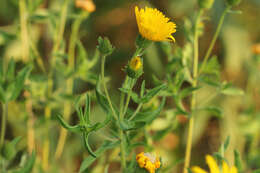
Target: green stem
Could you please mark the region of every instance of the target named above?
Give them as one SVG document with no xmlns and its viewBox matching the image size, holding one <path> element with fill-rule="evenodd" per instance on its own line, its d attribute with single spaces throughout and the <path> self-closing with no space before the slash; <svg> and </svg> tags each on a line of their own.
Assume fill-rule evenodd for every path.
<svg viewBox="0 0 260 173">
<path fill-rule="evenodd" d="M 231 7 L 229 6 L 228 5 L 222 14 L 219 21 L 217 28 L 212 40 L 211 41 L 211 42 L 207 51 L 203 60 L 202 65 L 199 71 L 199 74 L 202 73 L 202 72 L 206 65 L 208 59 L 211 54 L 213 48 L 218 37 L 224 21 L 224 19 L 227 13 L 230 9 Z"/>
<path fill-rule="evenodd" d="M 137 108 L 133 115 L 129 118 L 129 121 L 133 119 L 137 114 L 140 110 L 143 105 L 143 103 L 140 103 Z"/>
<path fill-rule="evenodd" d="M 56 33 L 55 41 L 53 49 L 53 52 L 51 53 L 54 53 L 58 51 L 61 44 L 61 43 L 63 36 L 64 31 L 67 17 L 67 12 L 69 0 L 65 0 L 65 2 L 63 4 L 61 11 L 61 16 L 59 25 L 57 35 Z M 52 60 L 52 66 L 55 66 L 56 59 L 55 57 L 57 56 L 54 56 Z"/>
<path fill-rule="evenodd" d="M 2 103 L 2 115 L 1 130 L 0 145 L 0 149 L 2 148 L 4 144 L 5 134 L 6 126 L 6 122 L 8 114 L 8 103 Z"/>
<path fill-rule="evenodd" d="M 197 86 L 197 82 L 198 66 L 198 25 L 200 21 L 200 18 L 203 12 L 201 8 L 196 19 L 195 25 L 194 42 L 194 50 L 193 69 L 193 81 L 192 86 L 195 87 Z M 189 120 L 188 134 L 186 147 L 185 156 L 185 161 L 184 166 L 183 173 L 188 173 L 188 169 L 190 164 L 190 160 L 192 145 L 192 137 L 194 122 L 194 118 L 192 114 Z M 196 92 L 194 92 L 192 93 L 191 104 L 191 111 L 195 109 L 196 105 Z"/>
<path fill-rule="evenodd" d="M 105 93 L 107 99 L 111 110 L 112 110 L 112 114 L 117 121 L 117 118 L 118 120 L 117 115 L 114 109 L 109 95 L 108 92 L 106 84 L 104 75 L 105 61 L 106 57 L 103 55 L 102 54 L 101 63 L 101 79 Z"/>
<path fill-rule="evenodd" d="M 88 15 L 90 13 L 83 11 L 85 12 L 82 12 L 80 17 L 76 19 L 72 26 L 72 32 L 70 38 L 68 56 L 69 54 L 68 67 L 72 72 L 74 70 L 75 62 L 75 49 L 76 43 L 78 36 L 79 29 L 82 22 Z M 61 128 L 61 130 L 58 142 L 57 148 L 55 154 L 55 158 L 58 159 L 59 159 L 62 154 L 64 147 L 66 139 L 67 134 L 67 130 L 66 130 L 63 128 Z M 69 120 L 70 119 L 71 111 L 71 105 L 69 101 L 66 101 L 64 104 L 64 113 L 63 115 L 65 120 Z M 66 91 L 69 95 L 73 93 L 73 78 L 69 78 L 66 82 Z"/>
<path fill-rule="evenodd" d="M 57 52 L 59 49 L 62 39 L 65 27 L 67 16 L 67 11 L 69 0 L 65 0 L 65 2 L 64 2 L 61 10 L 61 14 L 60 21 L 58 29 L 57 36 L 55 39 L 54 46 L 52 52 L 53 53 Z M 45 118 L 47 122 L 46 127 L 46 132 L 43 149 L 43 159 L 42 164 L 44 171 L 47 171 L 49 167 L 49 161 L 48 163 L 49 157 L 49 133 L 48 131 L 49 127 L 48 120 L 50 119 L 51 115 L 51 108 L 48 104 L 45 108 Z M 47 83 L 48 87 L 47 96 L 49 99 L 52 95 L 53 84 L 52 75 L 53 77 L 53 72 L 56 62 L 56 56 L 53 56 L 51 62 L 51 68 L 49 73 L 48 74 L 48 78 Z"/>
<path fill-rule="evenodd" d="M 29 44 L 28 37 L 27 22 L 26 5 L 26 4 L 25 0 L 19 0 L 19 5 L 20 17 L 21 33 L 22 46 L 23 50 L 22 53 L 22 57 L 25 62 L 28 60 L 29 52 Z"/>
<path fill-rule="evenodd" d="M 107 99 L 111 110 L 112 110 L 112 114 L 117 121 L 118 119 L 116 113 L 114 109 L 109 95 L 108 92 L 106 85 L 104 74 L 105 62 L 106 57 L 103 55 L 102 54 L 101 63 L 101 80 L 103 84 L 103 86 L 105 93 Z M 124 134 L 123 130 L 119 127 L 120 138 L 121 140 L 120 147 L 121 155 L 121 159 L 122 171 L 126 166 L 125 152 L 124 145 L 125 141 Z M 124 99 L 124 95 L 125 94 L 121 95 L 121 99 L 120 101 L 121 109 L 120 107 L 121 112 L 123 111 L 122 107 Z M 123 114 L 124 113 L 120 113 L 120 117 L 119 115 L 120 121 L 123 119 Z"/>
<path fill-rule="evenodd" d="M 121 163 L 121 168 L 122 172 L 121 170 L 122 173 L 126 167 L 126 162 L 125 151 L 125 147 L 124 146 L 125 142 L 124 133 L 122 129 L 120 127 L 120 138 L 121 142 L 120 145 L 120 149 Z"/>
</svg>

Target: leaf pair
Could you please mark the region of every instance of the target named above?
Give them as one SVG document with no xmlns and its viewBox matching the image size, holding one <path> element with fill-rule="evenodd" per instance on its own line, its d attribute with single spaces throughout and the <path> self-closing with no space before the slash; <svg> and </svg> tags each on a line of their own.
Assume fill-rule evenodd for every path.
<svg viewBox="0 0 260 173">
<path fill-rule="evenodd" d="M 58 115 L 57 117 L 60 123 L 63 127 L 69 131 L 77 133 L 81 133 L 84 141 L 84 144 L 88 152 L 94 157 L 96 157 L 96 155 L 92 150 L 88 142 L 89 134 L 100 129 L 107 125 L 111 119 L 110 113 L 107 117 L 106 115 L 106 118 L 102 123 L 98 122 L 99 123 L 92 124 L 89 117 L 90 117 L 90 106 L 91 102 L 90 97 L 87 93 L 86 97 L 85 108 L 84 112 L 83 110 L 79 105 L 77 100 L 76 107 L 77 114 L 78 116 L 80 121 L 79 124 L 72 126 L 65 122 L 63 118 L 62 117 Z"/>
</svg>

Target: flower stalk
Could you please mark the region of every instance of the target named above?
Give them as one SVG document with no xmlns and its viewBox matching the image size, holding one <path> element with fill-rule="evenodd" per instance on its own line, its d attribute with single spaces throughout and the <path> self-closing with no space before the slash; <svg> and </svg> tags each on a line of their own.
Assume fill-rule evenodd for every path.
<svg viewBox="0 0 260 173">
<path fill-rule="evenodd" d="M 201 74 L 207 63 L 208 59 L 212 52 L 212 50 L 218 37 L 224 21 L 226 15 L 228 11 L 229 11 L 231 7 L 229 6 L 228 5 L 222 14 L 219 21 L 217 28 L 212 40 L 211 41 L 208 49 L 203 60 L 201 67 L 199 71 L 199 74 Z"/>
<path fill-rule="evenodd" d="M 204 10 L 200 9 L 197 16 L 195 23 L 194 42 L 194 48 L 193 67 L 193 79 L 192 86 L 195 87 L 197 86 L 197 82 L 198 66 L 198 27 L 203 11 Z M 192 139 L 193 133 L 194 119 L 193 115 L 191 115 L 190 120 L 189 118 L 188 134 L 186 147 L 185 156 L 185 160 L 183 173 L 188 173 L 188 169 L 190 164 L 190 160 L 192 145 Z M 191 104 L 191 111 L 195 109 L 196 107 L 196 92 L 194 92 L 192 93 Z M 190 113 L 192 114 L 194 113 Z"/>
</svg>

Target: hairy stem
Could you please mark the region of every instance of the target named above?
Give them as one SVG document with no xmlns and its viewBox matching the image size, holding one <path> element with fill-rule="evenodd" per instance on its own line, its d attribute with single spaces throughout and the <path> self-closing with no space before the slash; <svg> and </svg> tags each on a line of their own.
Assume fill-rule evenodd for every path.
<svg viewBox="0 0 260 173">
<path fill-rule="evenodd" d="M 29 44 L 28 37 L 27 20 L 26 8 L 26 4 L 25 0 L 19 0 L 20 17 L 21 31 L 22 48 L 23 48 L 22 54 L 22 58 L 24 62 L 28 61 L 29 51 Z"/>
<path fill-rule="evenodd" d="M 112 114 L 117 121 L 117 118 L 118 120 L 117 115 L 114 109 L 109 95 L 108 92 L 106 84 L 104 75 L 105 61 L 106 57 L 103 55 L 102 54 L 101 63 L 101 79 L 105 93 L 107 99 L 111 110 L 112 110 Z"/>
<path fill-rule="evenodd" d="M 57 36 L 55 39 L 54 45 L 52 53 L 55 53 L 59 49 L 62 39 L 65 27 L 65 25 L 67 17 L 67 11 L 69 0 L 65 0 L 65 1 L 63 4 L 61 12 L 60 21 L 58 29 Z M 43 163 L 42 161 L 43 168 L 46 172 L 47 171 L 49 166 L 48 162 L 49 158 L 49 143 L 48 126 L 48 120 L 50 119 L 51 113 L 51 109 L 49 105 L 48 104 L 45 108 L 45 118 L 47 122 L 47 125 L 45 139 L 43 149 Z M 56 62 L 56 56 L 53 56 L 52 59 L 51 63 L 51 67 L 50 71 L 48 75 L 48 82 L 47 80 L 48 86 L 48 92 L 47 94 L 49 99 L 50 96 L 51 98 L 53 86 L 53 79 L 52 81 L 53 72 Z"/>
<path fill-rule="evenodd" d="M 200 17 L 201 17 L 203 10 L 202 12 L 201 8 L 197 16 L 195 24 L 194 41 L 194 47 L 193 72 L 193 81 L 192 86 L 195 87 L 197 86 L 197 82 L 198 66 L 198 25 L 200 21 Z M 188 169 L 190 164 L 190 160 L 192 145 L 192 137 L 194 122 L 194 118 L 192 114 L 189 120 L 188 134 L 186 147 L 185 156 L 185 161 L 184 166 L 183 173 L 188 173 Z M 191 104 L 191 111 L 195 109 L 196 105 L 196 92 L 194 92 L 192 93 Z"/>
<path fill-rule="evenodd" d="M 0 149 L 3 147 L 4 143 L 5 136 L 6 126 L 6 122 L 8 114 L 8 103 L 2 103 L 2 114 L 1 129 L 0 144 Z"/>
<path fill-rule="evenodd" d="M 52 53 L 54 53 L 59 50 L 63 36 L 66 22 L 67 16 L 67 12 L 69 0 L 65 0 L 62 7 L 61 11 L 61 15 L 58 29 L 55 39 L 54 45 Z M 55 55 L 52 59 L 52 65 L 55 66 L 56 57 Z"/>
<path fill-rule="evenodd" d="M 28 114 L 27 129 L 28 127 L 27 134 L 28 137 L 27 142 L 28 151 L 31 155 L 32 152 L 35 148 L 35 137 L 34 133 L 35 134 L 33 126 L 34 126 L 34 115 L 32 109 L 32 102 L 29 92 L 25 92 L 25 96 L 27 100 L 26 103 L 26 111 Z"/>
<path fill-rule="evenodd" d="M 211 41 L 208 49 L 203 60 L 202 65 L 199 71 L 199 75 L 202 72 L 206 65 L 208 59 L 211 54 L 213 48 L 218 37 L 224 21 L 224 19 L 227 13 L 230 9 L 231 7 L 229 6 L 228 5 L 222 14 L 219 21 L 217 28 L 212 40 Z"/>
</svg>

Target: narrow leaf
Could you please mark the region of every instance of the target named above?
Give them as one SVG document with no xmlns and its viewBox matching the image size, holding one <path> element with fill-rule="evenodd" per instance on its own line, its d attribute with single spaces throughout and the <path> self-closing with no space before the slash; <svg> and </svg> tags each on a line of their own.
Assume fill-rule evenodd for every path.
<svg viewBox="0 0 260 173">
<path fill-rule="evenodd" d="M 91 155 L 84 159 L 82 163 L 81 162 L 80 170 L 79 172 L 81 173 L 85 171 L 95 160 L 103 154 L 106 150 L 111 149 L 117 147 L 120 143 L 119 141 L 113 142 L 109 141 L 105 141 L 96 151 L 95 153 L 96 157 L 91 156 Z"/>
<path fill-rule="evenodd" d="M 72 132 L 79 133 L 77 132 L 81 132 L 81 130 L 79 129 L 81 129 L 80 126 L 81 125 L 70 126 L 72 125 L 67 124 L 61 116 L 57 115 L 57 118 L 62 126 L 66 129 Z"/>
</svg>

